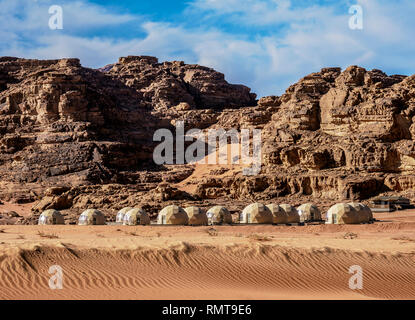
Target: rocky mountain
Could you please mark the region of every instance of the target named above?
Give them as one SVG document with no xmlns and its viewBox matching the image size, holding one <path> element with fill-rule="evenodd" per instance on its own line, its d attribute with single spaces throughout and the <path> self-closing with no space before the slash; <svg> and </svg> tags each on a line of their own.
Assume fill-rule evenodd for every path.
<svg viewBox="0 0 415 320">
<path fill-rule="evenodd" d="M 227 192 L 232 192 L 233 187 L 247 184 L 252 186 L 234 193 L 239 197 L 250 199 L 280 197 L 299 198 L 304 197 L 339 200 L 344 199 L 367 199 L 382 193 L 404 193 L 413 198 L 414 178 L 414 138 L 415 76 L 388 76 L 379 70 L 368 71 L 355 65 L 341 72 L 340 68 L 327 68 L 318 73 L 308 75 L 292 86 L 280 97 L 266 97 L 259 100 L 258 106 L 247 112 L 243 109 L 238 110 L 227 116 L 227 120 L 219 123 L 223 127 L 232 119 L 237 119 L 231 124 L 235 127 L 251 126 L 262 127 L 263 155 L 263 170 L 258 177 L 240 177 L 237 184 L 230 183 Z M 206 185 L 222 186 L 210 181 Z M 203 183 L 199 183 L 199 190 L 205 189 Z"/>
<path fill-rule="evenodd" d="M 144 56 L 128 56 L 130 57 L 120 58 L 118 63 L 104 67 L 101 71 L 103 71 L 110 75 L 113 79 L 120 80 L 129 87 L 133 88 L 142 95 L 142 102 L 151 108 L 157 110 L 165 110 L 182 103 L 187 103 L 191 109 L 221 109 L 225 107 L 237 107 L 255 105 L 256 95 L 250 92 L 248 87 L 241 85 L 233 85 L 226 82 L 223 74 L 209 68 L 196 65 L 188 65 L 181 61 L 159 63 L 157 58 Z"/>
<path fill-rule="evenodd" d="M 288 88 L 282 96 L 272 96 L 259 99 L 246 86 L 229 84 L 221 73 L 209 68 L 177 61 L 160 63 L 155 57 L 131 56 L 98 70 L 82 67 L 77 59 L 48 60 L 44 61 L 6 57 L 0 58 L 0 200 L 32 203 L 35 213 L 46 208 L 77 209 L 92 207 L 117 209 L 127 205 L 144 205 L 153 213 L 168 202 L 193 203 L 204 206 L 213 203 L 227 203 L 236 208 L 254 200 L 299 203 L 306 200 L 316 200 L 325 203 L 346 199 L 366 200 L 379 194 L 394 193 L 404 194 L 415 199 L 415 76 L 387 75 L 379 70 L 368 71 L 354 65 L 343 71 L 339 68 L 327 68 L 307 76 Z M 172 128 L 179 119 L 185 121 L 186 129 L 197 128 L 206 130 L 216 128 L 231 129 L 256 128 L 262 131 L 262 171 L 256 176 L 243 176 L 241 166 L 221 165 L 201 169 L 193 164 L 156 166 L 151 158 L 155 144 L 152 138 L 158 128 Z"/>
</svg>

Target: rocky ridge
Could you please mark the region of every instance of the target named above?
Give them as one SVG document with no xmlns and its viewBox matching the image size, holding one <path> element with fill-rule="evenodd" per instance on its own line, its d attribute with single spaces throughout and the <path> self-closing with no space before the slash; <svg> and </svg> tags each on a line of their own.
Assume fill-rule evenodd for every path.
<svg viewBox="0 0 415 320">
<path fill-rule="evenodd" d="M 43 61 L 4 57 L 0 59 L 0 199 L 4 201 L 33 202 L 33 211 L 37 213 L 47 208 L 78 211 L 88 207 L 115 209 L 129 205 L 143 205 L 154 215 L 160 207 L 172 202 L 205 206 L 215 203 L 228 203 L 233 211 L 253 200 L 298 203 L 317 200 L 324 205 L 344 199 L 367 200 L 380 194 L 403 194 L 415 200 L 415 76 L 387 75 L 378 69 L 369 71 L 354 65 L 343 71 L 339 68 L 327 68 L 307 76 L 288 88 L 282 96 L 272 96 L 259 99 L 246 86 L 229 84 L 221 73 L 209 68 L 177 62 L 159 63 L 155 57 L 121 57 L 118 63 L 96 70 L 82 67 L 78 59 L 47 60 Z M 262 130 L 262 169 L 257 176 L 244 176 L 239 166 L 214 166 L 200 175 L 195 164 L 156 166 L 152 160 L 153 134 L 159 127 L 172 129 L 177 120 L 185 121 L 186 129 L 197 128 L 206 130 L 216 128 L 231 129 L 256 128 Z"/>
</svg>

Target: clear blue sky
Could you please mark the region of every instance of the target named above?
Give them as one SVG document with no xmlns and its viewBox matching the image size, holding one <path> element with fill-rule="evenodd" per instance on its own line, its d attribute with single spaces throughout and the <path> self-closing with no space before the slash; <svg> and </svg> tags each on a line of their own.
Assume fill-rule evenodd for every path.
<svg viewBox="0 0 415 320">
<path fill-rule="evenodd" d="M 369 69 L 376 68 L 391 74 L 403 74 L 410 75 L 415 73 L 415 43 L 414 39 L 415 29 L 415 1 L 411 0 L 322 0 L 318 1 L 300 0 L 200 0 L 175 1 L 153 0 L 102 0 L 78 0 L 74 1 L 58 0 L 0 0 L 0 55 L 45 59 L 68 57 L 79 57 L 84 66 L 96 68 L 117 61 L 120 56 L 133 55 L 153 55 L 162 60 L 182 60 L 188 63 L 197 63 L 214 68 L 224 73 L 228 81 L 247 85 L 260 96 L 283 93 L 288 86 L 305 75 L 329 66 L 345 67 L 357 64 Z M 52 15 L 48 12 L 51 5 L 62 6 L 63 30 L 51 30 L 48 24 Z M 361 5 L 363 29 L 351 29 L 348 24 L 352 16 L 349 10 L 352 5 Z"/>
</svg>

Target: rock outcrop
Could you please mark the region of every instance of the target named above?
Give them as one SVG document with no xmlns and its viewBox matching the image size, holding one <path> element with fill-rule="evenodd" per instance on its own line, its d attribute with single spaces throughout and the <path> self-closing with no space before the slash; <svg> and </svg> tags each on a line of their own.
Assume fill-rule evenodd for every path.
<svg viewBox="0 0 415 320">
<path fill-rule="evenodd" d="M 152 214 L 165 204 L 176 203 L 205 205 L 230 202 L 243 206 L 245 201 L 282 201 L 298 204 L 303 200 L 316 199 L 327 203 L 344 199 L 366 199 L 384 193 L 400 193 L 415 199 L 415 76 L 389 76 L 379 70 L 366 70 L 355 65 L 343 71 L 339 68 L 326 68 L 305 77 L 288 88 L 282 96 L 271 96 L 258 99 L 246 86 L 229 84 L 221 73 L 209 68 L 175 61 L 160 63 L 155 57 L 131 56 L 98 70 L 82 67 L 77 59 L 48 60 L 42 61 L 6 57 L 0 58 L 0 200 L 34 203 L 33 210 L 39 212 L 45 209 L 80 210 L 90 206 L 111 209 L 129 205 L 145 205 Z M 244 176 L 240 165 L 219 165 L 203 171 L 193 164 L 156 166 L 151 158 L 155 144 L 152 138 L 158 128 L 172 129 L 177 120 L 183 120 L 187 129 L 261 129 L 262 147 L 262 170 L 257 176 Z"/>
<path fill-rule="evenodd" d="M 178 61 L 159 63 L 157 58 L 144 56 L 131 56 L 120 58 L 118 63 L 106 67 L 102 70 L 114 78 L 120 80 L 129 87 L 133 88 L 142 95 L 144 102 L 156 110 L 164 109 L 169 109 L 173 106 L 177 106 L 185 104 L 190 108 L 203 109 L 221 109 L 224 107 L 238 107 L 253 105 L 255 104 L 256 95 L 250 92 L 248 87 L 241 85 L 235 85 L 227 83 L 223 74 L 209 68 L 197 65 L 190 65 L 186 64 L 182 61 Z"/>
<path fill-rule="evenodd" d="M 7 58 L 0 62 L 0 78 L 7 80 L 0 93 L 0 161 L 1 165 L 0 178 L 3 184 L 43 183 L 48 186 L 58 183 L 74 185 L 88 183 L 102 183 L 122 179 L 118 172 L 142 167 L 142 162 L 152 158 L 152 135 L 157 123 L 141 100 L 141 95 L 121 82 L 109 78 L 99 71 L 83 68 L 77 59 L 70 59 L 43 61 Z"/>
<path fill-rule="evenodd" d="M 280 97 L 273 96 L 261 98 L 255 107 L 232 110 L 223 110 L 212 128 L 262 128 L 262 169 L 260 174 L 254 177 L 244 176 L 240 172 L 232 175 L 212 176 L 186 183 L 194 183 L 196 195 L 203 199 L 215 199 L 223 197 L 241 200 L 270 200 L 278 197 L 279 201 L 299 201 L 303 198 L 326 199 L 333 201 L 352 199 L 364 200 L 385 193 L 403 193 L 414 200 L 415 194 L 412 185 L 415 164 L 414 149 L 415 135 L 413 137 L 415 96 L 415 76 L 408 77 L 396 75 L 389 76 L 378 70 L 368 71 L 353 65 L 342 72 L 340 68 L 326 68 L 305 77 L 291 87 Z"/>
<path fill-rule="evenodd" d="M 134 57 L 120 58 L 119 63 L 108 67 L 105 72 L 82 67 L 78 59 L 44 60 L 33 60 L 5 57 L 0 59 L 0 196 L 8 200 L 13 199 L 19 202 L 32 202 L 48 187 L 57 184 L 76 186 L 88 184 L 124 183 L 138 183 L 140 171 L 153 167 L 152 152 L 155 145 L 152 139 L 153 133 L 159 128 L 171 128 L 177 118 L 194 119 L 193 124 L 207 127 L 216 121 L 216 111 L 210 107 L 220 110 L 224 105 L 231 107 L 255 104 L 255 95 L 245 86 L 227 84 L 223 75 L 209 68 L 177 62 L 159 64 L 156 58 L 146 57 Z M 28 183 L 32 192 L 27 192 Z"/>
</svg>

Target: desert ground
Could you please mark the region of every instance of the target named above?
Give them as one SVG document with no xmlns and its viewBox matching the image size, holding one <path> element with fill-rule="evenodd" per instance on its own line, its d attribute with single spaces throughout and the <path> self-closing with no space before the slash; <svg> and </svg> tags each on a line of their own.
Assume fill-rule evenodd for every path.
<svg viewBox="0 0 415 320">
<path fill-rule="evenodd" d="M 370 225 L 331 225 L 275 226 L 268 225 L 196 227 L 184 226 L 139 226 L 133 227 L 112 225 L 102 226 L 41 226 L 7 225 L 0 226 L 0 299 L 415 299 L 415 209 L 391 213 L 376 213 L 375 218 L 380 221 Z M 48 285 L 51 275 L 48 271 L 52 265 L 60 265 L 63 271 L 63 289 L 51 290 Z M 363 271 L 363 289 L 351 290 L 348 285 L 351 275 L 348 271 L 351 265 L 359 265 Z M 17 204 L 13 209 L 22 214 L 28 209 Z"/>
</svg>

